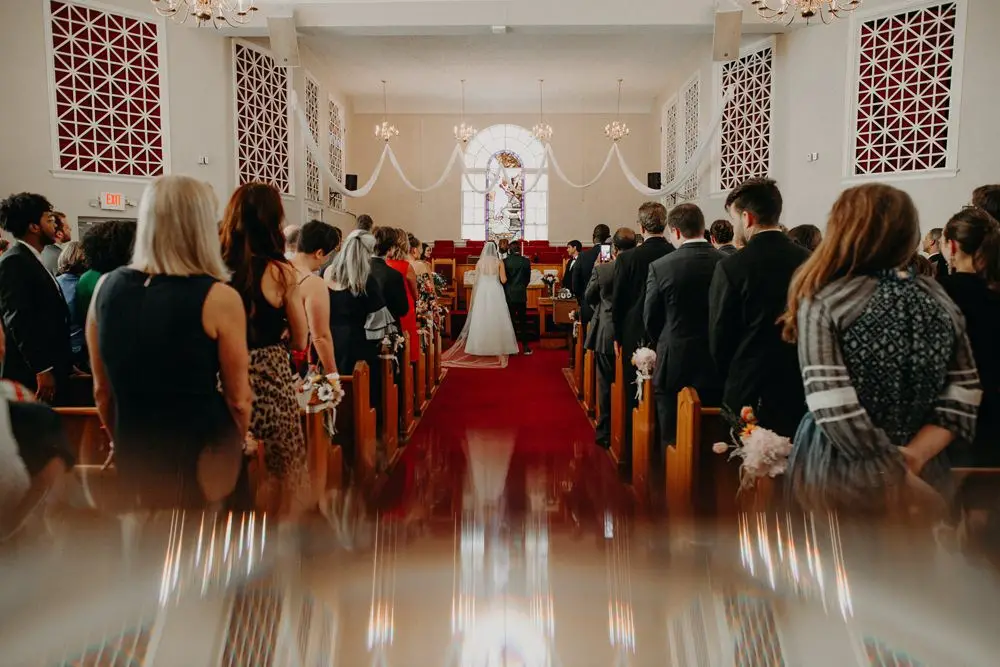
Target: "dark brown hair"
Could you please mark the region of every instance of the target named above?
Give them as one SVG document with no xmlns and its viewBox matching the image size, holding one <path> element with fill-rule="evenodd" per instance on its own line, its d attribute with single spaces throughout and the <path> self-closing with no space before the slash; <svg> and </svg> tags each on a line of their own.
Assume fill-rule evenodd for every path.
<svg viewBox="0 0 1000 667">
<path fill-rule="evenodd" d="M 249 319 L 253 314 L 255 301 L 263 297 L 261 289 L 261 277 L 268 263 L 288 264 L 284 256 L 285 242 L 281 224 L 285 216 L 280 193 L 273 186 L 262 183 L 249 183 L 241 186 L 235 191 L 228 202 L 220 229 L 220 242 L 223 259 L 232 273 L 231 284 L 241 295 Z M 260 267 L 258 271 L 254 271 L 254 263 Z"/>
<path fill-rule="evenodd" d="M 964 208 L 950 218 L 943 230 L 943 241 L 954 242 L 961 251 L 972 258 L 976 273 L 992 287 L 996 288 L 1000 287 L 1000 224 L 986 211 L 976 206 Z"/>
<path fill-rule="evenodd" d="M 666 209 L 660 202 L 645 202 L 639 207 L 638 216 L 638 221 L 642 230 L 648 233 L 657 234 L 662 234 L 665 229 L 667 216 Z"/>
<path fill-rule="evenodd" d="M 822 234 L 819 228 L 814 225 L 808 224 L 796 226 L 790 229 L 787 233 L 789 237 L 798 244 L 813 252 L 817 248 L 822 240 Z"/>
<path fill-rule="evenodd" d="M 816 250 L 794 275 L 789 291 L 787 310 L 779 321 L 783 324 L 783 338 L 790 343 L 797 339 L 797 315 L 800 301 L 813 298 L 824 287 L 836 280 L 909 265 L 920 236 L 918 213 L 909 195 L 902 191 L 884 184 L 867 184 L 845 190 L 833 205 L 827 225 L 827 235 Z"/>
<path fill-rule="evenodd" d="M 717 244 L 727 244 L 732 243 L 734 235 L 734 231 L 732 223 L 728 220 L 722 219 L 717 219 L 712 224 L 709 231 L 711 236 L 710 240 L 714 240 Z"/>
<path fill-rule="evenodd" d="M 726 210 L 734 209 L 738 213 L 746 211 L 752 214 L 755 219 L 756 224 L 769 227 L 778 225 L 783 206 L 783 199 L 775 181 L 771 179 L 761 178 L 755 178 L 745 181 L 731 191 L 727 197 L 725 203 Z"/>
<path fill-rule="evenodd" d="M 681 236 L 686 239 L 698 238 L 704 235 L 705 229 L 705 221 L 704 216 L 701 210 L 697 205 L 689 203 L 685 203 L 676 206 L 669 211 L 667 218 L 667 222 L 670 227 L 680 232 Z"/>
<path fill-rule="evenodd" d="M 397 230 L 387 227 L 375 227 L 371 232 L 376 240 L 375 255 L 381 257 L 386 257 L 391 250 L 398 245 L 397 234 Z"/>
<path fill-rule="evenodd" d="M 1000 223 L 1000 185 L 983 185 L 974 190 L 972 198 L 972 204 L 985 211 L 996 220 Z"/>
</svg>

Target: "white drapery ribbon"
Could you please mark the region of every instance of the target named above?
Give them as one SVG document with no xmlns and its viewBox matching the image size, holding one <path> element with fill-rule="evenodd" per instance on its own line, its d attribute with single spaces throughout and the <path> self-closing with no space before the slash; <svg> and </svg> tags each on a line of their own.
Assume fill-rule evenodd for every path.
<svg viewBox="0 0 1000 667">
<path fill-rule="evenodd" d="M 378 179 L 387 157 L 404 184 L 412 190 L 422 193 L 437 189 L 445 183 L 457 163 L 467 184 L 472 191 L 484 195 L 494 190 L 501 180 L 512 181 L 507 169 L 500 163 L 498 173 L 491 183 L 488 175 L 485 189 L 478 188 L 472 181 L 461 146 L 456 144 L 447 164 L 440 177 L 431 186 L 419 187 L 413 184 L 405 174 L 388 142 L 386 142 L 375 168 L 367 182 L 356 190 L 348 190 L 333 172 L 326 157 L 320 149 L 309 128 L 309 124 L 293 90 L 288 100 L 293 114 L 300 126 L 307 150 L 321 170 L 325 171 L 331 188 L 343 196 L 355 199 L 368 195 Z M 524 194 L 535 191 L 550 164 L 556 176 L 570 187 L 582 189 L 592 186 L 603 177 L 613 158 L 617 157 L 618 163 L 630 185 L 643 195 L 650 197 L 661 197 L 677 193 L 697 171 L 709 152 L 712 141 L 720 128 L 725 108 L 733 98 L 734 93 L 731 89 L 726 92 L 705 135 L 689 159 L 677 172 L 673 180 L 658 189 L 646 187 L 628 166 L 617 142 L 613 142 L 601 168 L 596 176 L 583 184 L 574 183 L 568 178 L 560 167 L 550 144 L 546 144 L 542 165 L 534 174 L 534 181 L 523 189 Z"/>
</svg>

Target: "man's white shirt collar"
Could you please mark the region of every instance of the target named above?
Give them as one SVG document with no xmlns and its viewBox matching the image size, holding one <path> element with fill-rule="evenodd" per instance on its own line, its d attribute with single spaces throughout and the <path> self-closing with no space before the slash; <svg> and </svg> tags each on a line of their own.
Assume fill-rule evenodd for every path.
<svg viewBox="0 0 1000 667">
<path fill-rule="evenodd" d="M 702 238 L 695 238 L 691 239 L 685 239 L 681 245 L 704 243 L 710 243 L 706 239 Z"/>
</svg>

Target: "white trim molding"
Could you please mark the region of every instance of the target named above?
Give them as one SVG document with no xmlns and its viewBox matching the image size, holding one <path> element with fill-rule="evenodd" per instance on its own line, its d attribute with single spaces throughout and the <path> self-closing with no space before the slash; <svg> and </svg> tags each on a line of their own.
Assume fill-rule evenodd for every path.
<svg viewBox="0 0 1000 667">
<path fill-rule="evenodd" d="M 967 0 L 912 0 L 863 9 L 852 14 L 850 20 L 849 57 L 847 61 L 845 107 L 845 134 L 842 165 L 842 177 L 846 184 L 886 179 L 903 180 L 954 177 L 958 172 L 959 138 L 962 80 L 965 51 Z M 858 174 L 857 163 L 859 131 L 859 103 L 861 91 L 862 26 L 872 21 L 954 4 L 955 9 L 952 51 L 950 64 L 945 147 L 942 155 L 927 158 L 936 163 L 943 157 L 943 163 L 904 171 L 876 170 Z M 931 96 L 914 93 L 914 104 L 923 104 Z M 893 58 L 907 58 L 913 55 L 894 50 Z M 917 88 L 912 82 L 899 85 L 909 89 Z M 916 125 L 909 125 L 912 130 L 920 132 L 921 128 Z M 938 141 L 924 135 L 924 142 Z M 934 111 L 927 102 L 926 114 Z M 897 148 L 902 147 L 902 140 L 896 139 Z M 896 161 L 904 159 L 895 156 Z"/>
<path fill-rule="evenodd" d="M 303 108 L 307 121 L 314 126 L 309 128 L 314 140 L 321 150 L 323 145 L 320 104 L 321 96 L 321 89 L 318 81 L 309 71 L 305 69 L 303 88 Z M 324 191 L 322 172 L 318 164 L 309 152 L 305 148 L 304 136 L 301 143 L 304 158 L 303 168 L 304 172 L 304 201 L 318 205 L 322 204 Z M 310 182 L 313 178 L 312 171 L 315 175 L 315 196 L 310 196 Z M 315 99 L 310 100 L 310 85 L 315 92 Z"/>
</svg>

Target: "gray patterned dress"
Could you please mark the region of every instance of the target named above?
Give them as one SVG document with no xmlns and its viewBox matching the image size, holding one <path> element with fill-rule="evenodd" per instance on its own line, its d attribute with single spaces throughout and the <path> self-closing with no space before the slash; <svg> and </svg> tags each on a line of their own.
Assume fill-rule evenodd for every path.
<svg viewBox="0 0 1000 667">
<path fill-rule="evenodd" d="M 892 271 L 838 280 L 822 289 L 812 300 L 801 303 L 798 315 L 799 336 L 798 351 L 809 410 L 797 430 L 787 476 L 791 496 L 806 509 L 883 510 L 889 488 L 902 482 L 906 471 L 898 447 L 907 445 L 923 426 L 933 424 L 950 430 L 957 439 L 971 441 L 975 433 L 977 409 L 981 394 L 978 376 L 966 334 L 964 318 L 936 281 L 907 271 Z M 927 464 L 920 476 L 940 491 L 948 493 L 949 468 L 946 450 Z"/>
</svg>

